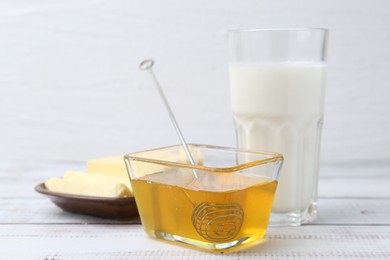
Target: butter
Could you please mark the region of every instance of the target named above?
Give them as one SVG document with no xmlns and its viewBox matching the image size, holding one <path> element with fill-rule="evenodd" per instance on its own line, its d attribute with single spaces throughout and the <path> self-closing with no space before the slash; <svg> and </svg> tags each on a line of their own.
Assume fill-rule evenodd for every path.
<svg viewBox="0 0 390 260">
<path fill-rule="evenodd" d="M 99 173 L 124 178 L 129 180 L 129 178 L 125 162 L 123 156 L 115 156 L 111 157 L 108 157 L 90 160 L 87 163 L 87 173 Z M 135 163 L 133 166 L 134 170 L 138 172 L 138 174 L 154 173 L 156 170 L 161 169 L 159 165 L 148 164 L 142 163 Z M 183 154 L 178 155 L 165 155 L 163 159 L 168 160 L 183 162 L 187 160 L 185 155 L 183 151 Z"/>
<path fill-rule="evenodd" d="M 90 196 L 102 197 L 117 198 L 128 197 L 133 196 L 131 189 L 130 190 L 126 182 L 125 183 L 123 178 L 104 174 L 93 174 L 77 172 L 67 171 L 62 179 L 58 178 L 51 178 L 45 182 L 45 186 L 49 191 L 71 194 Z"/>
<path fill-rule="evenodd" d="M 132 190 L 129 177 L 127 170 L 126 164 L 122 156 L 111 156 L 113 157 L 108 157 L 89 160 L 87 163 L 87 173 L 94 174 L 104 174 L 117 177 L 122 179 L 129 189 Z M 132 161 L 131 167 L 134 171 L 137 178 L 160 171 L 163 169 L 161 165 L 136 161 Z M 153 155 L 153 159 L 158 159 L 168 161 L 179 162 L 184 163 L 188 163 L 188 158 L 183 149 L 177 153 L 161 153 L 155 152 Z M 191 151 L 198 164 L 201 165 L 203 164 L 203 155 L 199 152 Z"/>
<path fill-rule="evenodd" d="M 90 160 L 87 163 L 87 173 L 94 174 L 103 174 L 119 178 L 121 178 L 122 182 L 126 185 L 128 189 L 132 191 L 130 180 L 128 176 L 127 170 L 123 157 L 119 156 L 115 156 L 111 157 L 108 157 Z"/>
<path fill-rule="evenodd" d="M 119 156 L 112 157 L 108 157 L 90 160 L 87 163 L 87 172 L 93 174 L 97 173 L 101 174 L 105 174 L 116 177 L 123 178 L 127 185 L 131 189 L 130 179 L 128 174 L 126 164 L 123 157 Z M 132 167 L 137 174 L 138 177 L 148 174 L 157 172 L 162 169 L 160 165 L 149 164 L 141 162 L 133 162 Z M 175 161 L 175 160 L 184 162 L 187 159 L 183 151 L 183 154 L 177 155 L 165 155 L 163 159 Z"/>
<path fill-rule="evenodd" d="M 97 159 L 89 160 L 87 163 L 87 172 L 90 173 L 99 173 L 122 178 L 129 179 L 125 163 L 123 157 L 119 156 L 115 156 L 113 157 L 109 157 Z"/>
</svg>

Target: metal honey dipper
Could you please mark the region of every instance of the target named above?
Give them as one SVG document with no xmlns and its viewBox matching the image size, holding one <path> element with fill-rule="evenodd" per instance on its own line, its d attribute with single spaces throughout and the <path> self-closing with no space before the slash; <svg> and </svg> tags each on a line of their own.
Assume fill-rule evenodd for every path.
<svg viewBox="0 0 390 260">
<path fill-rule="evenodd" d="M 198 234 L 208 241 L 216 242 L 227 241 L 235 236 L 240 231 L 244 216 L 243 210 L 239 204 L 235 203 L 227 203 L 217 204 L 205 201 L 196 204 L 183 188 L 182 191 L 194 208 L 191 217 L 191 221 Z M 172 123 L 181 142 L 183 148 L 188 159 L 192 165 L 196 165 L 181 131 L 160 84 L 152 69 L 154 62 L 152 59 L 146 59 L 140 63 L 139 68 L 144 71 L 148 71 L 153 79 L 154 84 L 158 91 L 162 99 L 170 117 Z M 194 177 L 190 185 L 196 185 L 199 180 L 199 176 L 194 168 L 192 171 Z M 224 230 L 222 229 L 228 225 L 229 230 Z"/>
<path fill-rule="evenodd" d="M 152 69 L 154 62 L 152 59 L 147 59 L 143 61 L 142 61 L 139 66 L 140 70 L 147 71 L 149 72 L 153 80 L 154 84 L 158 91 L 162 99 L 170 117 L 172 123 L 179 138 L 184 149 L 185 153 L 189 160 L 191 164 L 192 165 L 196 165 L 194 160 L 188 148 L 187 144 L 185 140 L 178 124 L 171 108 L 167 100 L 160 84 Z M 195 170 L 192 170 L 195 178 L 197 180 L 198 176 Z"/>
</svg>

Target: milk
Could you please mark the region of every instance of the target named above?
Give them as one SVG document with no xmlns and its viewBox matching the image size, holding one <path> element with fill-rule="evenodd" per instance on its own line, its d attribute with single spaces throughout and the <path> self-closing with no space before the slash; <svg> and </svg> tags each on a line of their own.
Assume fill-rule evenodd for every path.
<svg viewBox="0 0 390 260">
<path fill-rule="evenodd" d="M 231 64 L 229 69 L 231 94 L 231 104 L 233 112 L 239 147 L 283 153 L 285 159 L 282 169 L 273 208 L 273 213 L 301 213 L 315 206 L 317 194 L 318 170 L 320 137 L 322 128 L 323 114 L 325 65 L 321 63 L 241 63 Z"/>
</svg>

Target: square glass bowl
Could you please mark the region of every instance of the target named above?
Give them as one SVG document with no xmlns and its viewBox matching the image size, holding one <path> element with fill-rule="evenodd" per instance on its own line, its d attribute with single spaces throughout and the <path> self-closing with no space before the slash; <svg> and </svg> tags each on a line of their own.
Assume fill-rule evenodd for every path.
<svg viewBox="0 0 390 260">
<path fill-rule="evenodd" d="M 174 146 L 128 154 L 124 156 L 135 198 L 143 226 L 147 234 L 151 237 L 208 251 L 219 252 L 225 252 L 245 247 L 252 244 L 262 238 L 265 234 L 271 210 L 283 157 L 281 154 L 206 145 L 192 144 L 188 146 L 196 165 L 190 163 L 181 145 Z"/>
</svg>

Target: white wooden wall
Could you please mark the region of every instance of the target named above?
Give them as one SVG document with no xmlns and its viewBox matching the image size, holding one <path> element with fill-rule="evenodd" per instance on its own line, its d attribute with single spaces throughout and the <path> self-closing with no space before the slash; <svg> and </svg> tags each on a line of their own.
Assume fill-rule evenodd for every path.
<svg viewBox="0 0 390 260">
<path fill-rule="evenodd" d="M 322 155 L 322 163 L 390 163 L 390 1 L 384 0 L 327 1 L 315 0 L 268 1 L 252 0 L 219 0 L 213 1 L 165 0 L 114 1 L 92 0 L 37 0 L 33 1 L 3 0 L 0 4 L 0 159 L 42 159 L 83 160 L 179 143 L 160 100 L 147 75 L 136 68 L 142 59 L 152 57 L 156 60 L 155 71 L 164 87 L 188 142 L 235 146 L 235 137 L 229 104 L 226 30 L 236 28 L 297 27 L 325 27 L 330 29 L 329 64 Z"/>
</svg>

